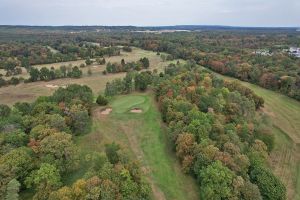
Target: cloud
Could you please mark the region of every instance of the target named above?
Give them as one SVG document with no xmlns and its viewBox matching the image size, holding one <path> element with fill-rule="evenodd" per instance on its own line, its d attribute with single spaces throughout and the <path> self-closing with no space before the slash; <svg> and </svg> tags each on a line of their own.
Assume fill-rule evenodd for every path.
<svg viewBox="0 0 300 200">
<path fill-rule="evenodd" d="M 42 25 L 164 25 L 187 24 L 213 24 L 226 25 L 249 26 L 300 26 L 300 14 L 299 16 L 300 5 L 299 0 L 196 0 L 99 0 L 0 0 L 0 24 L 19 24 Z"/>
</svg>

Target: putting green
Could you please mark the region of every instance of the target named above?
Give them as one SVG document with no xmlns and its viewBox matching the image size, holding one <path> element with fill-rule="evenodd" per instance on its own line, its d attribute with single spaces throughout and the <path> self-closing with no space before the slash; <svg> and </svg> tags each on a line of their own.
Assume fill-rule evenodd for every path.
<svg viewBox="0 0 300 200">
<path fill-rule="evenodd" d="M 149 100 L 147 96 L 141 95 L 132 95 L 128 96 L 119 96 L 114 99 L 111 104 L 113 111 L 111 112 L 121 114 L 121 113 L 125 113 L 129 112 L 132 108 L 138 108 L 142 109 L 143 112 L 146 112 L 149 108 Z"/>
</svg>

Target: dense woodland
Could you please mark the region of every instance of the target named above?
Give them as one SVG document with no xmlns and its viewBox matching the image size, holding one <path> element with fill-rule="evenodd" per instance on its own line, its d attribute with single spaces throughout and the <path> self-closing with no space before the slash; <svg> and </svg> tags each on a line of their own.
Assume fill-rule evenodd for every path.
<svg viewBox="0 0 300 200">
<path fill-rule="evenodd" d="M 263 106 L 263 100 L 257 96 L 250 90 L 233 82 L 227 82 L 209 73 L 196 68 L 189 68 L 181 69 L 180 67 L 170 66 L 166 72 L 166 76 L 171 75 L 167 79 L 161 82 L 157 87 L 156 94 L 162 114 L 162 118 L 169 128 L 170 139 L 174 145 L 174 149 L 182 165 L 182 169 L 185 173 L 190 174 L 196 178 L 200 187 L 200 191 L 202 199 L 286 199 L 286 191 L 285 187 L 278 178 L 274 176 L 272 172 L 267 166 L 268 152 L 272 151 L 274 143 L 274 137 L 268 128 L 264 126 L 263 119 L 255 114 L 257 109 Z"/>
<path fill-rule="evenodd" d="M 11 108 L 4 105 L 0 105 L 0 199 L 18 199 L 19 192 L 30 191 L 34 192 L 33 199 L 42 200 L 61 200 L 88 199 L 92 200 L 105 199 L 150 199 L 150 186 L 145 181 L 143 177 L 138 163 L 130 159 L 117 143 L 107 144 L 105 151 L 101 154 L 94 153 L 86 157 L 82 157 L 78 148 L 74 143 L 74 137 L 90 132 L 91 120 L 90 113 L 93 102 L 93 95 L 91 89 L 86 86 L 70 85 L 66 89 L 60 88 L 51 96 L 38 98 L 34 103 L 17 103 Z M 70 186 L 65 185 L 63 178 L 81 167 L 83 163 L 88 164 L 89 169 L 83 177 L 77 180 Z"/>
<path fill-rule="evenodd" d="M 175 58 L 192 59 L 201 65 L 219 73 L 233 77 L 256 84 L 265 88 L 277 91 L 296 99 L 300 101 L 300 59 L 290 55 L 287 51 L 290 47 L 300 47 L 300 41 L 299 34 L 278 33 L 266 34 L 268 33 L 223 32 L 203 32 L 198 33 L 180 33 L 141 36 L 133 37 L 132 44 L 146 49 L 161 52 L 166 52 L 170 54 Z M 254 52 L 261 49 L 267 49 L 272 55 L 263 55 L 257 54 Z"/>
<path fill-rule="evenodd" d="M 158 74 L 149 72 L 133 73 L 128 73 L 124 79 L 119 79 L 107 84 L 105 94 L 109 96 L 128 93 L 135 90 L 144 91 L 149 84 L 156 90 L 156 97 L 162 114 L 162 118 L 168 127 L 169 137 L 177 156 L 181 163 L 183 172 L 196 178 L 200 188 L 201 199 L 242 199 L 246 200 L 261 199 L 286 199 L 286 189 L 282 182 L 270 170 L 267 157 L 274 147 L 274 136 L 269 127 L 265 122 L 265 116 L 259 116 L 256 110 L 263 106 L 264 101 L 251 90 L 235 82 L 228 82 L 218 78 L 208 71 L 202 70 L 194 64 L 178 65 L 172 64 L 165 68 L 165 73 Z M 141 87 L 141 83 L 145 83 L 145 87 Z"/>
</svg>

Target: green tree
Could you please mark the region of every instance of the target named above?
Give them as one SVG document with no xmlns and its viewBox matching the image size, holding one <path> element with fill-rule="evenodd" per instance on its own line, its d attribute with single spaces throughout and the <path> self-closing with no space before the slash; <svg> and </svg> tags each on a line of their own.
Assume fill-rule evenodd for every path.
<svg viewBox="0 0 300 200">
<path fill-rule="evenodd" d="M 65 65 L 61 65 L 63 66 L 60 66 L 60 70 L 62 73 L 64 78 L 65 77 L 67 76 L 67 67 Z"/>
<path fill-rule="evenodd" d="M 126 64 L 124 59 L 121 60 L 121 65 L 124 66 L 126 65 L 124 64 Z"/>
<path fill-rule="evenodd" d="M 127 72 L 126 75 L 123 80 L 124 82 L 125 91 L 126 93 L 130 93 L 133 89 L 133 79 L 135 75 L 135 73 L 133 72 Z"/>
<path fill-rule="evenodd" d="M 105 145 L 105 150 L 107 157 L 110 162 L 110 163 L 115 164 L 118 162 L 119 162 L 119 156 L 118 151 L 120 150 L 120 146 L 117 144 L 113 142 L 114 143 L 108 144 Z"/>
<path fill-rule="evenodd" d="M 68 76 L 72 78 L 80 78 L 82 75 L 82 71 L 76 66 L 74 67 L 73 67 L 71 72 L 68 73 Z"/>
<path fill-rule="evenodd" d="M 36 68 L 32 67 L 29 72 L 30 76 L 29 80 L 33 82 L 37 81 L 38 80 L 39 80 L 40 75 L 40 71 Z"/>
<path fill-rule="evenodd" d="M 0 104 L 0 118 L 4 117 L 8 117 L 11 112 L 11 108 L 10 110 L 9 106 L 2 104 Z"/>
<path fill-rule="evenodd" d="M 135 77 L 135 87 L 137 90 L 144 91 L 147 89 L 148 85 L 152 83 L 152 76 L 150 72 L 142 72 L 138 74 Z"/>
<path fill-rule="evenodd" d="M 19 199 L 19 195 L 20 183 L 15 179 L 13 179 L 8 183 L 7 188 L 5 200 L 17 200 Z"/>
<path fill-rule="evenodd" d="M 91 65 L 93 63 L 90 58 L 87 58 L 85 62 L 87 66 L 88 65 Z"/>
<path fill-rule="evenodd" d="M 61 178 L 59 172 L 55 166 L 50 164 L 44 163 L 42 163 L 39 169 L 32 172 L 30 176 L 27 177 L 25 182 L 28 189 L 29 188 L 34 188 L 38 191 L 37 192 L 34 197 L 34 199 L 41 200 L 48 200 L 49 195 L 51 191 L 57 188 L 61 185 Z"/>
<path fill-rule="evenodd" d="M 2 194 L 5 194 L 6 188 L 5 186 L 14 178 L 15 178 L 21 182 L 24 181 L 25 177 L 27 177 L 30 171 L 32 170 L 33 166 L 33 158 L 31 154 L 31 150 L 29 148 L 21 147 L 22 148 L 17 148 L 12 150 L 8 153 L 0 157 L 0 199 Z"/>
<path fill-rule="evenodd" d="M 76 168 L 77 166 L 78 157 L 77 150 L 72 140 L 72 136 L 69 134 L 64 133 L 60 132 L 56 132 L 44 138 L 40 143 L 39 149 L 39 153 L 42 157 L 42 161 L 43 160 L 48 163 L 55 164 L 60 170 L 61 171 L 68 171 L 68 170 Z"/>
<path fill-rule="evenodd" d="M 108 104 L 108 102 L 107 98 L 103 97 L 105 96 L 99 95 L 97 98 L 96 103 L 101 106 L 104 106 Z"/>
<path fill-rule="evenodd" d="M 217 161 L 202 170 L 198 178 L 200 182 L 201 188 L 201 195 L 203 199 L 214 200 L 229 199 L 227 198 L 232 197 L 233 193 L 232 183 L 234 178 L 234 176 L 233 172 L 226 167 L 222 165 L 221 161 Z"/>
<path fill-rule="evenodd" d="M 62 102 L 66 104 L 69 104 L 74 101 L 78 101 L 78 100 L 82 102 L 84 106 L 88 108 L 92 105 L 93 101 L 93 93 L 91 89 L 87 86 L 83 86 L 75 84 L 71 84 L 73 85 L 70 85 L 66 88 L 59 88 L 59 89 L 55 91 L 51 98 L 53 100 L 58 103 L 60 103 Z"/>
<path fill-rule="evenodd" d="M 30 63 L 28 58 L 24 57 L 25 58 L 22 58 L 21 62 L 21 66 L 25 68 L 29 68 L 30 67 Z"/>
<path fill-rule="evenodd" d="M 148 58 L 144 57 L 145 58 L 141 58 L 140 60 L 141 64 L 142 62 L 143 68 L 148 69 L 150 66 L 150 62 Z"/>
<path fill-rule="evenodd" d="M 254 167 L 254 168 L 250 173 L 250 175 L 251 181 L 257 184 L 259 188 L 261 194 L 264 200 L 285 200 L 286 198 L 286 189 L 284 185 L 271 171 L 272 170 L 267 169 L 264 167 Z"/>
<path fill-rule="evenodd" d="M 50 70 L 48 68 L 44 67 L 43 66 L 40 70 L 40 80 L 50 80 Z"/>
<path fill-rule="evenodd" d="M 246 181 L 242 187 L 240 193 L 241 191 L 241 196 L 243 200 L 262 200 L 262 199 L 258 186 L 254 184 L 249 181 Z"/>
<path fill-rule="evenodd" d="M 91 123 L 90 119 L 89 114 L 85 107 L 84 107 L 80 104 L 77 105 L 72 105 L 68 114 L 68 119 L 69 119 L 68 123 L 71 128 L 72 132 L 77 135 L 82 134 L 88 133 Z"/>
</svg>

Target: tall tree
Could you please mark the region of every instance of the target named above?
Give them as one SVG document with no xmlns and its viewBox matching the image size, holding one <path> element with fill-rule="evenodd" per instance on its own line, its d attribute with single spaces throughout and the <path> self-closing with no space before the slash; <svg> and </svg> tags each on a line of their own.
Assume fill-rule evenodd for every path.
<svg viewBox="0 0 300 200">
<path fill-rule="evenodd" d="M 19 195 L 18 193 L 20 188 L 20 184 L 16 179 L 12 179 L 8 184 L 7 186 L 7 190 L 5 200 L 17 200 L 19 199 Z"/>
</svg>

